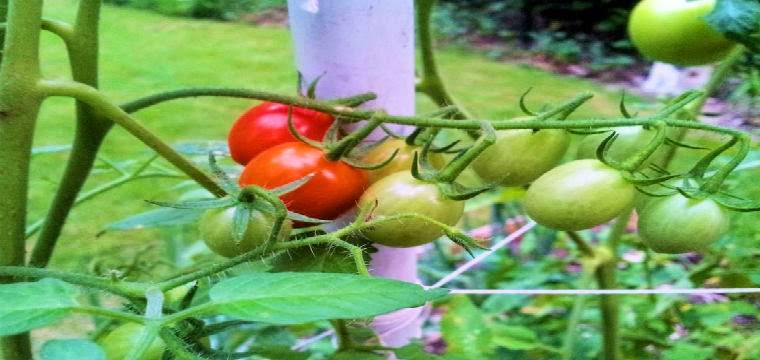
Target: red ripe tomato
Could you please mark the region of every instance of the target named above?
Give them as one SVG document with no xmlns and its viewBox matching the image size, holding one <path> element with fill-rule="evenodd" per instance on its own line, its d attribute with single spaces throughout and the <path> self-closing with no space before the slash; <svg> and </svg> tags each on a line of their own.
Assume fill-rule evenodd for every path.
<svg viewBox="0 0 760 360">
<path fill-rule="evenodd" d="M 290 211 L 318 219 L 331 220 L 353 207 L 368 185 L 368 178 L 364 171 L 353 167 L 341 161 L 331 161 L 325 158 L 323 151 L 300 142 L 288 142 L 271 148 L 261 153 L 249 162 L 240 177 L 239 182 L 240 186 L 255 185 L 271 189 L 295 181 L 311 174 L 313 176 L 310 181 L 293 191 L 280 197 Z"/>
<path fill-rule="evenodd" d="M 232 158 L 241 165 L 245 165 L 258 154 L 274 146 L 287 142 L 297 141 L 288 129 L 288 105 L 269 102 L 263 102 L 247 111 L 237 119 L 230 130 L 228 137 L 228 144 Z M 298 132 L 308 138 L 315 140 L 322 140 L 326 132 L 334 121 L 333 117 L 328 114 L 305 108 L 293 107 L 292 112 L 293 125 Z"/>
</svg>

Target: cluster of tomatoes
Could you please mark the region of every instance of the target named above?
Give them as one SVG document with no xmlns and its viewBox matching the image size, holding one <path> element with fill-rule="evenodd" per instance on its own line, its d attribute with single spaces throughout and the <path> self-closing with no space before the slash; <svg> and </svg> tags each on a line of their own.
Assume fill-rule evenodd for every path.
<svg viewBox="0 0 760 360">
<path fill-rule="evenodd" d="M 379 223 L 361 233 L 367 240 L 387 246 L 400 247 L 418 246 L 432 241 L 444 234 L 444 230 L 429 219 L 449 227 L 455 225 L 464 213 L 464 201 L 446 196 L 435 179 L 428 180 L 413 176 L 411 169 L 420 147 L 398 139 L 390 139 L 377 144 L 360 158 L 366 163 L 377 163 L 395 153 L 393 160 L 375 170 L 365 170 L 352 166 L 350 161 L 327 159 L 324 150 L 296 139 L 291 129 L 312 140 L 322 140 L 334 122 L 332 116 L 312 110 L 266 102 L 244 113 L 229 131 L 229 143 L 232 159 L 245 166 L 238 181 L 241 188 L 253 184 L 270 190 L 308 176 L 307 183 L 279 197 L 290 211 L 314 219 L 333 220 L 355 207 L 372 209 L 368 216 L 375 220 L 402 214 L 418 214 L 425 217 L 411 217 Z M 724 210 L 710 199 L 691 199 L 679 193 L 655 198 L 638 191 L 625 172 L 596 159 L 596 150 L 608 135 L 603 133 L 586 136 L 579 145 L 577 159 L 558 166 L 572 141 L 570 133 L 561 129 L 515 129 L 498 131 L 495 142 L 476 157 L 470 166 L 483 182 L 495 186 L 528 186 L 523 202 L 528 215 L 543 225 L 559 230 L 572 231 L 586 229 L 608 222 L 635 205 L 640 214 L 639 224 L 642 240 L 657 252 L 676 253 L 700 250 L 718 239 L 727 228 L 728 218 Z M 230 257 L 246 252 L 265 242 L 274 219 L 268 212 L 252 212 L 248 227 L 241 241 L 234 241 L 230 234 L 233 226 L 234 208 L 209 210 L 201 223 L 201 232 L 208 246 L 217 253 Z M 605 155 L 612 161 L 618 163 L 640 151 L 652 141 L 657 131 L 636 126 L 616 129 L 617 138 Z M 313 225 L 305 221 L 288 222 L 282 228 L 279 239 L 285 241 L 292 228 Z M 429 153 L 427 160 L 434 168 L 444 168 L 446 160 L 443 154 Z M 289 117 L 294 129 L 288 127 Z"/>
</svg>

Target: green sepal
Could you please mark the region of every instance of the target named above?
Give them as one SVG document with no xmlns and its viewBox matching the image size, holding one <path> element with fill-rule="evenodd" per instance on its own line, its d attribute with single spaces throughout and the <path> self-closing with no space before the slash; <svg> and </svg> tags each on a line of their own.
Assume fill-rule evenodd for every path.
<svg viewBox="0 0 760 360">
<path fill-rule="evenodd" d="M 675 194 L 676 192 L 677 191 L 670 190 L 669 192 L 665 193 L 660 193 L 654 192 L 649 189 L 644 190 L 646 188 L 642 186 L 636 186 L 637 191 L 638 191 L 648 196 L 653 197 L 664 197 Z"/>
<path fill-rule="evenodd" d="M 292 117 L 292 106 L 288 106 L 288 114 L 287 123 L 289 132 L 299 141 L 310 146 L 317 148 L 323 148 L 322 142 L 315 141 L 304 136 L 298 132 L 294 125 Z"/>
<path fill-rule="evenodd" d="M 732 136 L 730 140 L 720 146 L 716 148 L 711 151 L 698 161 L 695 165 L 687 174 L 691 177 L 697 178 L 699 179 L 703 177 L 709 166 L 715 158 L 733 146 L 738 142 L 738 137 Z"/>
<path fill-rule="evenodd" d="M 724 207 L 732 211 L 741 212 L 751 212 L 760 211 L 760 201 L 754 200 L 750 200 L 741 198 L 728 194 L 723 193 L 719 193 L 712 196 L 711 198 L 719 204 Z"/>
<path fill-rule="evenodd" d="M 340 134 L 340 130 L 343 124 L 343 122 L 339 116 L 333 122 L 325 133 L 322 140 L 324 144 L 331 144 L 339 140 Z"/>
<path fill-rule="evenodd" d="M 387 165 L 395 159 L 401 149 L 396 148 L 389 157 L 382 161 L 374 164 L 369 164 L 353 159 L 345 158 L 342 160 L 353 167 L 366 170 L 374 170 L 379 169 Z"/>
<path fill-rule="evenodd" d="M 231 197 L 225 197 L 223 198 L 217 198 L 193 200 L 178 202 L 166 202 L 150 200 L 146 200 L 146 202 L 163 207 L 166 207 L 180 209 L 207 209 L 224 208 L 232 206 L 236 204 L 237 200 Z"/>
<path fill-rule="evenodd" d="M 599 134 L 607 132 L 611 131 L 606 129 L 604 130 L 596 130 L 588 129 L 590 130 L 581 129 L 583 130 L 575 129 L 565 129 L 567 132 L 572 134 L 579 135 L 590 135 Z"/>
<path fill-rule="evenodd" d="M 614 168 L 614 164 L 608 159 L 607 155 L 611 146 L 620 134 L 612 130 L 611 134 L 604 139 L 597 148 L 595 152 L 596 158 L 603 163 Z"/>
<path fill-rule="evenodd" d="M 484 247 L 479 244 L 471 237 L 463 233 L 452 228 L 450 228 L 445 230 L 445 235 L 451 240 L 457 244 L 463 247 L 469 255 L 474 257 L 472 249 L 478 248 L 476 249 L 488 250 L 488 248 Z"/>
<path fill-rule="evenodd" d="M 227 175 L 218 165 L 215 157 L 213 152 L 208 152 L 208 159 L 209 167 L 212 172 L 216 178 L 220 181 L 219 185 L 227 194 L 231 195 L 235 195 L 239 193 L 239 188 L 237 184 L 230 179 Z"/>
<path fill-rule="evenodd" d="M 652 185 L 657 184 L 682 176 L 681 174 L 671 174 L 653 178 L 636 178 L 630 175 L 624 175 L 625 180 L 635 185 L 644 186 Z"/>
<path fill-rule="evenodd" d="M 307 98 L 312 99 L 316 99 L 316 88 L 318 84 L 321 79 L 325 74 L 326 73 L 323 73 L 318 76 L 312 81 L 310 83 L 307 89 L 307 95 L 306 93 Z"/>
<path fill-rule="evenodd" d="M 636 114 L 631 115 L 627 109 L 625 103 L 625 97 L 626 93 L 623 91 L 619 104 L 619 109 L 624 118 L 631 118 L 636 116 Z"/>
<path fill-rule="evenodd" d="M 533 87 L 529 87 L 520 97 L 519 102 L 519 106 L 522 112 L 527 115 L 532 116 L 536 116 L 538 115 L 534 112 L 528 109 L 525 103 L 526 98 L 529 93 L 531 92 L 532 88 Z"/>
<path fill-rule="evenodd" d="M 267 191 L 271 193 L 276 196 L 280 196 L 291 192 L 299 188 L 309 182 L 315 176 L 312 174 L 310 174 L 294 181 L 285 184 Z"/>
<path fill-rule="evenodd" d="M 444 182 L 437 183 L 440 193 L 451 200 L 462 201 L 467 200 L 472 198 L 494 188 L 494 185 L 489 185 L 473 188 L 467 188 L 455 182 L 450 183 Z"/>
<path fill-rule="evenodd" d="M 702 91 L 690 90 L 685 92 L 668 102 L 668 104 L 656 114 L 651 117 L 654 118 L 666 117 L 675 113 L 682 109 L 690 103 L 695 100 L 702 95 Z"/>
<path fill-rule="evenodd" d="M 329 223 L 333 221 L 331 220 L 326 220 L 313 218 L 311 217 L 290 211 L 288 211 L 287 216 L 288 219 L 301 222 L 310 223 L 320 224 Z"/>
<path fill-rule="evenodd" d="M 696 150 L 707 150 L 707 148 L 699 146 L 693 145 L 688 144 L 680 141 L 678 141 L 669 137 L 665 137 L 665 143 L 669 145 L 679 147 Z"/>
<path fill-rule="evenodd" d="M 233 238 L 236 244 L 241 243 L 244 237 L 249 224 L 253 209 L 250 203 L 239 203 L 235 208 L 233 220 Z"/>
</svg>

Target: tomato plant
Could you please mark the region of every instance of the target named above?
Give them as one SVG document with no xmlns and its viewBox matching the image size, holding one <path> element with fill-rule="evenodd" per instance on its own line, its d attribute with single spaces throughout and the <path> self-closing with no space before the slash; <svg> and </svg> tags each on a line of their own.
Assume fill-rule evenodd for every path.
<svg viewBox="0 0 760 360">
<path fill-rule="evenodd" d="M 472 167 L 479 176 L 487 182 L 504 186 L 521 186 L 529 183 L 556 165 L 564 155 L 570 143 L 570 136 L 565 130 L 546 130 L 534 131 L 530 129 L 521 129 L 519 130 L 508 130 L 496 132 L 498 137 L 496 143 L 488 148 L 472 163 Z"/>
<path fill-rule="evenodd" d="M 249 251 L 266 242 L 273 226 L 274 218 L 272 214 L 264 213 L 257 211 L 251 211 L 249 221 L 244 234 L 240 242 L 236 242 L 233 235 L 233 227 L 235 211 L 234 207 L 223 209 L 215 209 L 207 210 L 200 220 L 199 230 L 202 238 L 208 247 L 217 254 L 227 257 L 233 257 Z M 283 225 L 278 236 L 279 241 L 287 240 L 291 229 L 291 223 L 288 219 Z"/>
<path fill-rule="evenodd" d="M 235 121 L 228 134 L 228 143 L 231 156 L 238 164 L 245 165 L 257 155 L 267 149 L 283 143 L 296 141 L 295 137 L 289 132 L 288 121 L 289 106 L 284 104 L 269 102 L 264 102 L 251 108 L 244 113 Z M 291 115 L 294 128 L 305 137 L 315 140 L 321 140 L 333 122 L 332 116 L 309 109 L 297 107 L 290 107 L 292 111 Z"/>
<path fill-rule="evenodd" d="M 585 229 L 608 222 L 633 205 L 634 198 L 636 191 L 634 186 L 628 182 L 619 171 L 610 167 L 595 159 L 585 159 L 572 161 L 557 167 L 547 172 L 532 183 L 527 192 L 523 203 L 527 214 L 539 223 L 560 230 L 580 230 Z"/>
<path fill-rule="evenodd" d="M 314 218 L 329 220 L 334 219 L 354 206 L 368 185 L 367 175 L 361 170 L 353 167 L 342 161 L 328 161 L 322 150 L 299 142 L 290 142 L 276 146 L 261 153 L 250 161 L 240 176 L 239 182 L 240 186 L 255 185 L 270 189 L 298 180 L 307 176 L 313 176 L 308 182 L 292 192 L 282 195 L 281 198 L 290 211 Z"/>
<path fill-rule="evenodd" d="M 106 355 L 106 359 L 111 360 L 125 359 L 128 354 L 139 344 L 140 338 L 145 328 L 143 325 L 132 323 L 127 323 L 117 327 L 104 336 L 99 342 Z M 156 338 L 149 346 L 140 359 L 143 360 L 161 360 L 166 347 L 164 343 L 160 338 Z"/>
<path fill-rule="evenodd" d="M 368 188 L 359 200 L 359 208 L 372 208 L 370 215 L 375 220 L 381 220 L 386 217 L 402 214 L 419 214 L 448 225 L 455 225 L 462 216 L 464 208 L 464 202 L 444 198 L 434 183 L 426 183 L 416 179 L 408 171 L 401 171 L 388 176 L 378 181 Z M 376 224 L 361 234 L 372 242 L 395 247 L 411 247 L 428 243 L 443 235 L 443 231 L 438 227 L 422 219 L 414 218 L 405 218 Z"/>
<path fill-rule="evenodd" d="M 690 199 L 681 194 L 675 194 L 670 196 L 652 199 L 644 206 L 639 215 L 638 224 L 642 242 L 656 252 L 665 253 L 682 253 L 694 251 L 702 251 L 717 240 L 728 230 L 729 220 L 725 210 L 721 206 L 709 199 Z"/>
<path fill-rule="evenodd" d="M 362 160 L 367 163 L 380 163 L 390 156 L 398 149 L 397 153 L 393 160 L 388 164 L 380 168 L 368 171 L 369 182 L 374 183 L 385 177 L 400 171 L 408 171 L 411 169 L 415 151 L 420 153 L 420 147 L 408 145 L 403 139 L 389 139 L 376 146 L 363 156 Z M 429 154 L 430 161 L 434 166 L 439 167 L 443 166 L 445 159 L 441 154 L 435 153 Z"/>
<path fill-rule="evenodd" d="M 733 42 L 727 39 L 710 27 L 704 17 L 715 7 L 715 0 L 643 0 L 636 5 L 631 14 L 628 25 L 629 34 L 633 43 L 642 54 L 651 59 L 683 66 L 689 66 L 709 64 L 724 59 L 734 46 Z"/>
</svg>

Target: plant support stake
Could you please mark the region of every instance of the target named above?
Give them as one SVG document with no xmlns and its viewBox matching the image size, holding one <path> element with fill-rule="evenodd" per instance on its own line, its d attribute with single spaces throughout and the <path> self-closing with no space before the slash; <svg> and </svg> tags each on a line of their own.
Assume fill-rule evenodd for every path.
<svg viewBox="0 0 760 360">
<path fill-rule="evenodd" d="M 377 94 L 377 99 L 367 103 L 367 107 L 381 109 L 392 115 L 413 115 L 415 110 L 414 41 L 414 7 L 412 1 L 402 0 L 288 0 L 288 9 L 298 68 L 303 77 L 303 85 L 320 78 L 315 92 L 318 99 L 330 99 L 368 92 Z M 392 278 L 410 282 L 418 282 L 416 261 L 421 248 L 390 248 L 377 245 L 380 251 L 372 256 L 371 270 L 374 275 Z M 384 344 L 393 347 L 406 345 L 410 339 L 421 336 L 421 308 L 404 310 L 375 318 L 373 325 Z M 396 126 L 391 129 L 403 133 L 403 128 Z M 381 136 L 380 132 L 375 132 L 375 140 Z"/>
</svg>

